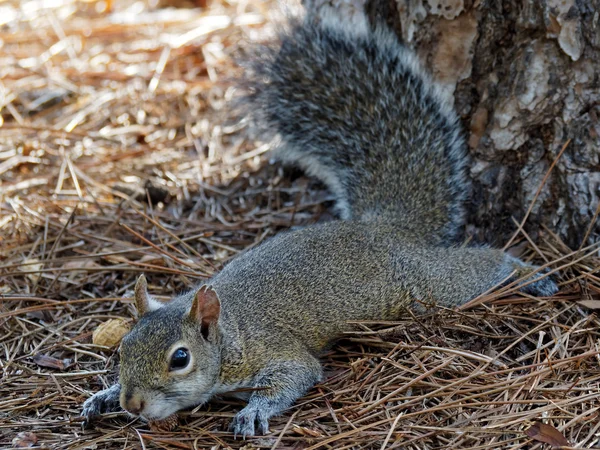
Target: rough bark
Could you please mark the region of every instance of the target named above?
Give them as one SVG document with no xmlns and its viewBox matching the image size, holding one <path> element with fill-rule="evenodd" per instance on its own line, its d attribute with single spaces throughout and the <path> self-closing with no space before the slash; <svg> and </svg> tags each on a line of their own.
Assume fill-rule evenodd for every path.
<svg viewBox="0 0 600 450">
<path fill-rule="evenodd" d="M 314 8 L 333 4 L 343 16 L 359 8 L 366 8 L 372 20 L 389 24 L 409 47 L 414 48 L 451 97 L 462 120 L 473 160 L 470 172 L 475 186 L 470 206 L 469 229 L 477 239 L 497 244 L 505 242 L 516 229 L 515 222 L 523 219 L 544 177 L 565 143 L 571 140 L 543 187 L 524 228 L 535 238 L 542 224 L 559 235 L 571 248 L 578 248 L 585 239 L 589 243 L 600 240 L 600 228 L 597 216 L 600 188 L 600 0 L 366 0 L 310 0 L 306 6 Z"/>
</svg>

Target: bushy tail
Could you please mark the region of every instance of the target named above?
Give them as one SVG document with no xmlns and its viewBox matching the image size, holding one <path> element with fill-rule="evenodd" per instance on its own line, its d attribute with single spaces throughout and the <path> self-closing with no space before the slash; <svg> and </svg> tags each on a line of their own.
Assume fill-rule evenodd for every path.
<svg viewBox="0 0 600 450">
<path fill-rule="evenodd" d="M 421 69 L 415 56 L 388 30 L 369 28 L 366 19 L 348 23 L 335 22 L 335 18 L 307 18 L 292 20 L 275 48 L 262 48 L 247 72 L 248 94 L 244 100 L 248 112 L 262 133 L 279 137 L 278 157 L 301 167 L 309 174 L 322 180 L 336 194 L 339 213 L 343 219 L 396 221 L 402 228 L 431 243 L 445 243 L 458 240 L 463 223 L 465 199 L 470 187 L 465 171 L 466 156 L 457 118 L 429 78 Z"/>
</svg>

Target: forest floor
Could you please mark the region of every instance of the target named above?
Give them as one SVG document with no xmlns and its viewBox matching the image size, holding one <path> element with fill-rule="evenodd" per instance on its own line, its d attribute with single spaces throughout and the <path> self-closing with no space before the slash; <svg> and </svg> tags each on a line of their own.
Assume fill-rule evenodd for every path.
<svg viewBox="0 0 600 450">
<path fill-rule="evenodd" d="M 140 2 L 12 0 L 0 4 L 0 448 L 35 446 L 55 449 L 126 448 L 247 448 L 329 449 L 390 448 L 427 449 L 453 448 L 501 449 L 550 448 L 547 443 L 582 449 L 600 445 L 600 369 L 599 324 L 600 288 L 598 246 L 570 249 L 547 229 L 535 245 L 522 230 L 514 241 L 525 244 L 523 256 L 559 272 L 561 292 L 552 298 L 535 298 L 507 288 L 485 295 L 459 311 L 443 310 L 390 323 L 364 324 L 323 357 L 327 378 L 283 415 L 272 420 L 269 436 L 235 440 L 226 427 L 243 403 L 222 398 L 180 415 L 178 426 L 171 431 L 156 429 L 120 413 L 105 415 L 84 431 L 79 413 L 86 398 L 114 382 L 118 368 L 117 350 L 91 343 L 94 330 L 112 318 L 133 323 L 132 291 L 137 275 L 146 274 L 152 294 L 165 299 L 210 276 L 232 257 L 284 229 L 330 219 L 331 195 L 319 184 L 269 161 L 269 146 L 255 139 L 225 112 L 232 92 L 231 75 L 240 74 L 232 58 L 255 40 L 269 35 L 268 1 L 212 1 L 207 8 L 161 8 Z"/>
</svg>

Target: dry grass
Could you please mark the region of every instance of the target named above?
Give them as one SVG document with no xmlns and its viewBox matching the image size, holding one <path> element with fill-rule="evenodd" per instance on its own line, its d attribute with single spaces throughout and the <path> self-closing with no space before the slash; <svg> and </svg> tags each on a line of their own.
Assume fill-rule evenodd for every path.
<svg viewBox="0 0 600 450">
<path fill-rule="evenodd" d="M 598 318 L 588 307 L 600 304 L 599 260 L 597 246 L 571 251 L 547 230 L 544 241 L 530 246 L 527 254 L 561 272 L 562 292 L 554 299 L 538 299 L 513 293 L 510 289 L 478 299 L 472 307 L 382 324 L 362 324 L 363 331 L 347 338 L 323 359 L 329 376 L 285 415 L 272 421 L 271 436 L 235 442 L 225 426 L 242 404 L 221 399 L 182 416 L 177 430 L 159 432 L 119 414 L 107 416 L 83 432 L 79 412 L 84 399 L 112 382 L 119 358 L 114 351 L 91 344 L 91 334 L 100 323 L 119 316 L 133 320 L 130 296 L 135 277 L 144 271 L 153 291 L 166 297 L 215 272 L 227 259 L 284 228 L 314 222 L 325 215 L 330 197 L 316 184 L 267 163 L 266 148 L 253 142 L 246 132 L 224 122 L 222 112 L 229 90 L 227 76 L 235 71 L 231 56 L 253 35 L 264 31 L 266 2 L 213 2 L 207 10 L 160 10 L 141 3 L 54 1 L 0 2 L 0 100 L 2 125 L 0 129 L 0 368 L 0 448 L 26 442 L 26 432 L 34 433 L 38 446 L 54 448 L 283 448 L 490 448 L 531 449 L 544 447 L 523 433 L 537 419 L 558 429 L 573 447 L 588 448 L 600 443 L 600 368 Z"/>
</svg>

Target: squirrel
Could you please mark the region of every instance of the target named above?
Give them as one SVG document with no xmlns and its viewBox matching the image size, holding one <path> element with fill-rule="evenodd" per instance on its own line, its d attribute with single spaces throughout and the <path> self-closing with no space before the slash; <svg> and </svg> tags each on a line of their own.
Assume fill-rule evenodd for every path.
<svg viewBox="0 0 600 450">
<path fill-rule="evenodd" d="M 554 281 L 535 267 L 499 250 L 481 246 L 462 246 L 466 202 L 470 189 L 466 168 L 469 162 L 458 119 L 446 98 L 422 68 L 415 55 L 384 25 L 370 25 L 365 15 L 346 22 L 309 13 L 291 19 L 274 47 L 263 48 L 250 64 L 243 86 L 248 115 L 264 136 L 279 140 L 276 155 L 284 162 L 298 165 L 308 174 L 321 180 L 334 193 L 339 219 L 284 232 L 235 257 L 209 281 L 165 303 L 157 301 L 148 293 L 146 279 L 141 275 L 135 287 L 135 302 L 140 319 L 121 343 L 119 383 L 86 399 L 82 414 L 86 419 L 120 408 L 148 420 L 161 420 L 180 410 L 205 403 L 215 396 L 239 389 L 235 395 L 246 399 L 248 404 L 234 416 L 231 427 L 236 437 L 267 433 L 269 419 L 287 409 L 323 377 L 319 354 L 352 327 L 351 321 L 392 320 L 432 302 L 447 307 L 458 306 L 503 283 L 517 281 L 522 292 L 549 297 L 558 290 Z"/>
</svg>

